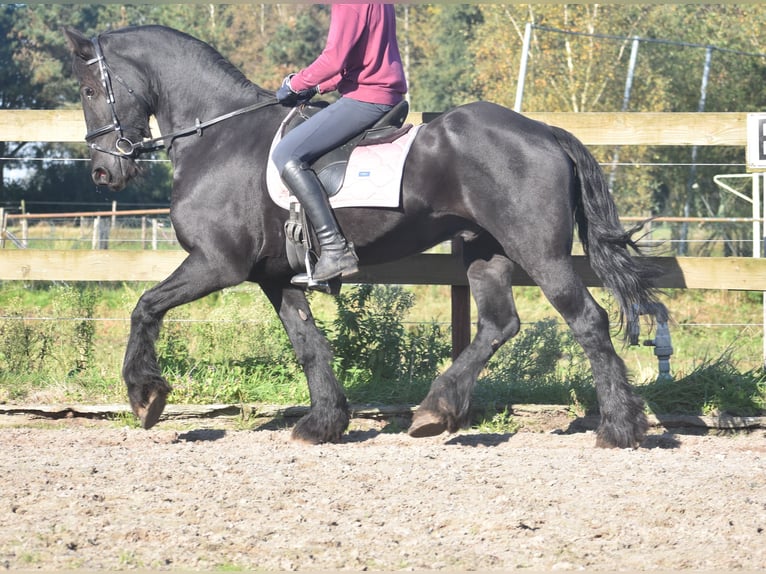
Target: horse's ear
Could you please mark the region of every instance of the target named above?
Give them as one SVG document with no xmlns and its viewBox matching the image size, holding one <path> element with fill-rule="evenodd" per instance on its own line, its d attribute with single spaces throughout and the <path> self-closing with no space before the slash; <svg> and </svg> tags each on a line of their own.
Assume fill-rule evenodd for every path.
<svg viewBox="0 0 766 574">
<path fill-rule="evenodd" d="M 71 51 L 76 56 L 85 60 L 91 60 L 94 56 L 94 48 L 91 40 L 75 29 L 66 27 L 62 30 L 66 37 Z"/>
</svg>

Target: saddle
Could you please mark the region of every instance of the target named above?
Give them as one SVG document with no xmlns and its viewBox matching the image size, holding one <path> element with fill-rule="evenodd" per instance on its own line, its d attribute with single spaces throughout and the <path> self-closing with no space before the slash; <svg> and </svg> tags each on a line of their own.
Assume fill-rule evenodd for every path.
<svg viewBox="0 0 766 574">
<path fill-rule="evenodd" d="M 310 164 L 312 168 L 320 179 L 328 196 L 332 197 L 338 193 L 343 185 L 347 166 L 351 154 L 356 147 L 388 143 L 392 142 L 407 133 L 412 128 L 412 124 L 403 124 L 409 112 L 409 103 L 404 100 L 396 105 L 372 126 L 340 146 L 328 152 Z M 285 134 L 329 105 L 327 101 L 296 108 L 299 112 L 286 125 L 284 132 Z"/>
<path fill-rule="evenodd" d="M 409 103 L 404 100 L 389 111 L 372 126 L 340 146 L 330 151 L 311 163 L 311 167 L 316 173 L 329 197 L 335 196 L 341 189 L 345 180 L 347 166 L 352 153 L 357 147 L 391 143 L 408 133 L 413 126 L 404 123 L 409 111 Z M 306 273 L 312 268 L 319 255 L 313 250 L 316 243 L 310 224 L 297 201 L 290 202 L 288 219 L 285 223 L 286 247 L 288 260 L 292 269 L 297 273 Z M 308 104 L 298 108 L 286 118 L 283 130 L 284 135 L 329 104 L 322 102 L 317 104 Z M 331 281 L 327 284 L 314 284 L 309 276 L 309 288 L 321 290 L 330 293 L 337 293 L 340 288 L 340 280 Z"/>
</svg>

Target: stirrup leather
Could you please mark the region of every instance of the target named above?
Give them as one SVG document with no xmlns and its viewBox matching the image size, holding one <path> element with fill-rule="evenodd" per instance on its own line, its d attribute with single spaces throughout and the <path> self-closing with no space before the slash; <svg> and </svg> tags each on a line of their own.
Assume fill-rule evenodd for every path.
<svg viewBox="0 0 766 574">
<path fill-rule="evenodd" d="M 328 281 L 314 281 L 313 272 L 318 256 L 313 247 L 311 229 L 304 211 L 297 201 L 290 205 L 289 217 L 284 226 L 286 238 L 286 246 L 287 256 L 290 266 L 297 273 L 291 279 L 291 284 L 304 289 L 315 290 L 329 294 L 339 294 L 341 286 L 341 278 L 335 278 Z"/>
</svg>

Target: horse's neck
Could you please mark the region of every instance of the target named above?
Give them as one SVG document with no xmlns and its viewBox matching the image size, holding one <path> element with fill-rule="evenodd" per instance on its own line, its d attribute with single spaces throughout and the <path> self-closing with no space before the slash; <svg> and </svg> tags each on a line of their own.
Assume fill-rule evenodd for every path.
<svg viewBox="0 0 766 574">
<path fill-rule="evenodd" d="M 152 62 L 146 72 L 149 76 L 154 103 L 153 113 L 157 120 L 161 133 L 165 135 L 194 126 L 253 103 L 260 96 L 260 90 L 252 84 L 244 84 L 224 69 L 217 69 L 214 63 L 205 62 L 196 67 L 188 62 L 195 62 L 194 56 L 172 54 L 164 58 L 147 56 L 146 62 Z"/>
<path fill-rule="evenodd" d="M 161 133 L 166 134 L 192 127 L 198 123 L 203 123 L 219 116 L 233 111 L 255 101 L 257 91 L 247 94 L 242 88 L 222 86 L 220 82 L 206 78 L 196 76 L 194 70 L 185 75 L 183 82 L 160 87 L 160 97 L 154 111 Z"/>
</svg>

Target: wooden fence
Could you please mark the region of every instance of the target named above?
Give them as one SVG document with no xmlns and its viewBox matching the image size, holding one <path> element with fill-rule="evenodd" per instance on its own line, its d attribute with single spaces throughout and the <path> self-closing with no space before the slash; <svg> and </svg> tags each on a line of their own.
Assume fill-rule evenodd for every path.
<svg viewBox="0 0 766 574">
<path fill-rule="evenodd" d="M 744 148 L 746 144 L 746 113 L 528 113 L 530 117 L 568 129 L 588 145 L 611 145 L 734 146 Z M 132 281 L 155 281 L 164 279 L 184 257 L 182 252 L 76 251 L 6 250 L 0 250 L 0 280 Z M 453 346 L 460 349 L 465 343 L 470 323 L 466 277 L 457 257 L 452 255 L 421 254 L 395 263 L 362 268 L 353 281 L 368 283 L 413 284 L 440 284 L 453 286 L 453 326 L 457 334 L 453 338 Z M 654 260 L 665 272 L 658 282 L 662 288 L 679 288 L 766 291 L 766 260 L 746 258 L 713 258 L 667 257 Z M 0 141 L 81 142 L 86 131 L 81 110 L 0 110 Z M 576 257 L 576 265 L 587 285 L 600 286 L 584 257 Z M 533 285 L 523 271 L 517 270 L 513 279 L 517 285 Z M 412 113 L 407 121 L 418 123 L 429 120 L 429 114 Z M 152 131 L 159 133 L 155 123 Z"/>
<path fill-rule="evenodd" d="M 587 145 L 655 145 L 700 146 L 734 146 L 744 148 L 746 144 L 746 113 L 732 112 L 726 113 L 535 113 L 529 112 L 528 116 L 571 131 Z M 65 110 L 0 110 L 0 141 L 83 142 L 86 131 L 81 109 Z M 412 112 L 407 121 L 417 124 L 427 120 L 436 114 Z M 153 133 L 160 133 L 155 123 L 151 123 Z"/>
</svg>

